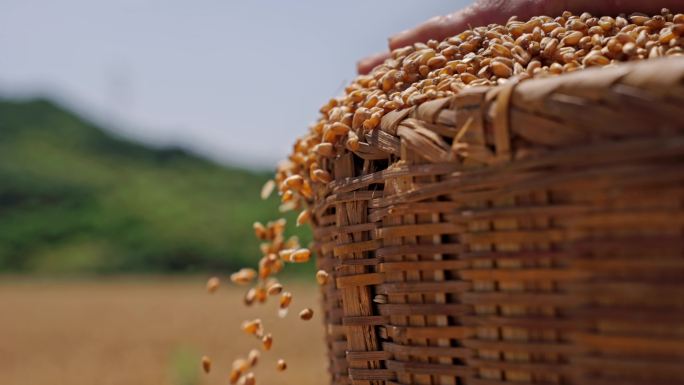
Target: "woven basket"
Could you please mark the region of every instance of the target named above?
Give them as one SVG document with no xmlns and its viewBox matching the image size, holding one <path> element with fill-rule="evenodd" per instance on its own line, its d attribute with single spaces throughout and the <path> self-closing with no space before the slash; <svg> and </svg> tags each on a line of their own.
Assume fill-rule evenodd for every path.
<svg viewBox="0 0 684 385">
<path fill-rule="evenodd" d="M 336 279 L 322 288 L 332 384 L 597 384 L 684 385 L 684 57 L 630 63 L 488 88 L 472 88 L 454 97 L 425 103 L 419 107 L 390 113 L 356 153 L 346 152 L 326 165 L 335 175 L 326 195 L 312 207 L 318 264 Z"/>
</svg>

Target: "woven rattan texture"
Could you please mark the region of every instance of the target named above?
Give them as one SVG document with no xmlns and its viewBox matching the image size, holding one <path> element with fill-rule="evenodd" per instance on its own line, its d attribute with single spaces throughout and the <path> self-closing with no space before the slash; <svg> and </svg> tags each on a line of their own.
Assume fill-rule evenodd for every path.
<svg viewBox="0 0 684 385">
<path fill-rule="evenodd" d="M 491 385 L 507 383 L 526 384 L 684 384 L 684 58 L 669 58 L 580 72 L 491 88 L 470 89 L 455 97 L 426 103 L 415 109 L 391 113 L 384 118 L 380 129 L 366 135 L 367 145 L 330 160 L 335 179 L 313 209 L 318 264 L 335 278 L 322 288 L 332 384 L 446 384 Z"/>
</svg>

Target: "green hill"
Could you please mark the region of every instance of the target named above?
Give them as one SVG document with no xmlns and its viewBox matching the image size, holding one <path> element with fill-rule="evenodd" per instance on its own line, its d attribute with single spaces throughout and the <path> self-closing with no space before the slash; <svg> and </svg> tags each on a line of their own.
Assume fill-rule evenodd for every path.
<svg viewBox="0 0 684 385">
<path fill-rule="evenodd" d="M 253 264 L 260 251 L 250 228 L 254 220 L 266 221 L 278 217 L 276 199 L 265 202 L 258 199 L 259 190 L 270 174 L 223 167 L 176 149 L 165 150 L 153 149 L 115 137 L 49 101 L 37 100 L 25 102 L 0 101 L 0 271 L 11 272 L 77 273 L 140 272 L 185 272 L 230 270 L 249 262 Z"/>
</svg>

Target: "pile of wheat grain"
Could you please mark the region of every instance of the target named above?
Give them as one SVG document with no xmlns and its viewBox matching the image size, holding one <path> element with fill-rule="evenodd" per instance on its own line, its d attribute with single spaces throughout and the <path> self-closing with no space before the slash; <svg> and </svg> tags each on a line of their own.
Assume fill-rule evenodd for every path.
<svg viewBox="0 0 684 385">
<path fill-rule="evenodd" d="M 378 127 L 383 116 L 392 111 L 418 105 L 427 101 L 454 95 L 467 87 L 503 84 L 513 78 L 524 80 L 532 77 L 551 76 L 593 66 L 605 66 L 620 62 L 658 57 L 684 54 L 684 14 L 673 14 L 664 8 L 660 15 L 650 16 L 635 13 L 628 16 L 608 17 L 595 17 L 588 13 L 577 15 L 565 12 L 559 17 L 539 16 L 526 21 L 520 21 L 513 17 L 504 25 L 493 24 L 468 30 L 440 42 L 433 40 L 394 50 L 390 58 L 367 74 L 359 76 L 346 88 L 343 96 L 332 99 L 320 109 L 321 117 L 309 130 L 307 134 L 296 141 L 291 156 L 277 167 L 276 180 L 284 210 L 302 208 L 333 178 L 322 160 L 332 158 L 346 151 L 356 152 L 364 143 L 367 134 Z"/>
</svg>

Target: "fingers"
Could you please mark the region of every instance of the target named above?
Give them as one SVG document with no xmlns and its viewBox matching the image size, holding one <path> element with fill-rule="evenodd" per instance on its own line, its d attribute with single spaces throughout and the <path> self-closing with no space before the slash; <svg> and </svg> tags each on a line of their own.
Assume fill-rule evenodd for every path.
<svg viewBox="0 0 684 385">
<path fill-rule="evenodd" d="M 369 56 L 361 60 L 357 63 L 357 70 L 359 74 L 366 74 L 370 72 L 374 67 L 380 64 L 389 57 L 389 52 L 383 52 L 370 56 Z"/>
<path fill-rule="evenodd" d="M 436 39 L 441 40 L 447 37 L 450 33 L 467 28 L 467 22 L 464 13 L 467 11 L 460 11 L 447 15 L 434 17 L 414 28 L 400 32 L 389 39 L 389 46 L 391 50 L 412 44 L 418 42 L 424 42 L 430 39 Z"/>
<path fill-rule="evenodd" d="M 444 16 L 439 16 L 432 18 L 415 28 L 404 31 L 390 38 L 390 49 L 395 49 L 418 42 L 424 42 L 431 39 L 442 40 L 446 38 L 462 32 L 472 26 L 486 25 L 492 23 L 504 23 L 510 16 L 519 12 L 521 1 L 495 1 L 479 1 L 464 9 Z M 525 3 L 532 3 L 530 0 Z"/>
</svg>

